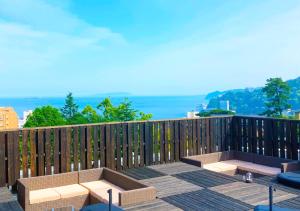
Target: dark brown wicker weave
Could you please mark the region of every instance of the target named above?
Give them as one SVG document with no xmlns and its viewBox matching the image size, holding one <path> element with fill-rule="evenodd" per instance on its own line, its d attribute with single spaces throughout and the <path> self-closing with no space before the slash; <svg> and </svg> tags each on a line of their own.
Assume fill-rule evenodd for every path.
<svg viewBox="0 0 300 211">
<path fill-rule="evenodd" d="M 300 171 L 300 161 L 294 161 L 292 162 L 282 163 L 281 167 L 281 171 L 282 173 L 287 172 L 296 171 Z"/>
<path fill-rule="evenodd" d="M 143 202 L 152 200 L 156 198 L 156 189 L 153 187 L 149 187 L 139 182 L 138 181 L 118 172 L 105 168 L 101 168 L 99 169 L 95 169 L 80 171 L 79 174 L 79 183 L 89 182 L 103 179 L 125 190 L 119 194 L 119 206 L 124 206 Z M 90 203 L 99 203 L 99 199 L 95 198 L 94 196 L 90 195 Z"/>
</svg>

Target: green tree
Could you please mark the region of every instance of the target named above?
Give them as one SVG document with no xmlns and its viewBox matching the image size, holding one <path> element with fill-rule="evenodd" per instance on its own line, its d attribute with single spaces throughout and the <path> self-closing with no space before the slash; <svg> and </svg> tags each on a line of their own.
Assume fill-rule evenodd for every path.
<svg viewBox="0 0 300 211">
<path fill-rule="evenodd" d="M 63 125 L 66 123 L 65 120 L 62 115 L 58 109 L 51 106 L 44 106 L 42 107 L 36 108 L 33 112 L 27 119 L 26 124 L 25 122 L 24 127 L 28 128 L 29 127 L 33 127 L 52 126 Z"/>
<path fill-rule="evenodd" d="M 221 115 L 232 115 L 236 114 L 232 111 L 230 111 L 219 109 L 212 109 L 214 110 L 207 111 L 203 111 L 198 113 L 197 116 L 204 117 L 214 116 Z"/>
<path fill-rule="evenodd" d="M 105 98 L 97 107 L 102 113 L 102 120 L 107 122 L 116 121 L 123 121 L 144 120 L 148 120 L 152 118 L 152 114 L 146 114 L 137 110 L 136 110 L 132 107 L 132 103 L 126 98 L 118 106 L 114 106 L 111 101 L 110 98 Z"/>
<path fill-rule="evenodd" d="M 65 103 L 65 104 L 63 108 L 61 108 L 61 111 L 63 116 L 68 122 L 72 122 L 74 118 L 74 117 L 78 116 L 78 106 L 75 102 L 72 94 L 71 92 L 66 96 Z"/>
<path fill-rule="evenodd" d="M 88 123 L 94 123 L 101 122 L 103 121 L 100 115 L 98 115 L 96 110 L 95 110 L 89 105 L 87 105 L 82 111 L 81 113 L 85 119 Z"/>
<path fill-rule="evenodd" d="M 267 100 L 265 104 L 266 108 L 267 108 L 263 115 L 266 115 L 272 117 L 282 117 L 282 112 L 286 109 L 290 108 L 291 106 L 288 101 L 289 101 L 291 89 L 290 89 L 289 85 L 280 78 L 271 78 L 269 79 L 268 79 L 266 84 L 262 91 L 266 96 Z"/>
</svg>

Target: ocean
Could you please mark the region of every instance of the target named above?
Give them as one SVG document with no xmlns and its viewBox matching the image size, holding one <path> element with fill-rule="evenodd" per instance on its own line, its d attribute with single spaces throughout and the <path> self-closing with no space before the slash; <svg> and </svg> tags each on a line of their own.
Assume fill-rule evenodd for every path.
<svg viewBox="0 0 300 211">
<path fill-rule="evenodd" d="M 197 110 L 202 103 L 206 103 L 204 95 L 200 95 L 196 96 L 131 96 L 127 97 L 132 103 L 134 108 L 141 111 L 145 113 L 149 113 L 153 114 L 153 119 L 158 119 L 179 118 L 186 117 L 188 111 Z M 18 114 L 19 118 L 23 116 L 23 111 L 28 110 L 33 110 L 37 107 L 47 105 L 51 105 L 55 107 L 59 108 L 63 107 L 65 101 L 64 97 L 46 97 L 42 98 L 0 98 L 0 107 L 4 107 L 8 106 L 13 107 Z M 90 105 L 95 108 L 106 97 L 75 97 L 75 102 L 79 105 L 79 109 L 82 110 L 86 105 Z M 115 96 L 110 98 L 115 106 L 116 105 L 123 101 L 125 97 L 119 97 Z"/>
</svg>

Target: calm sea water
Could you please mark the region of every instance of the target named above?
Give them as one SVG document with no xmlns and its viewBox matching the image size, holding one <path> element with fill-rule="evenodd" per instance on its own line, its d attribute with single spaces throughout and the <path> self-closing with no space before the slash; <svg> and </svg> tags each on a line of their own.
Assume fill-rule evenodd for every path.
<svg viewBox="0 0 300 211">
<path fill-rule="evenodd" d="M 198 106 L 205 102 L 205 96 L 200 95 L 200 96 L 140 96 L 136 97 L 134 96 L 128 97 L 130 101 L 132 101 L 134 108 L 144 112 L 153 114 L 153 119 L 178 118 L 185 117 L 188 111 L 196 110 Z M 60 108 L 64 105 L 65 98 L 61 98 L 57 97 L 58 98 L 0 98 L 0 106 L 12 106 L 21 118 L 24 110 L 32 110 L 37 107 L 45 105 L 51 105 L 55 107 Z M 76 103 L 79 105 L 80 109 L 87 105 L 91 105 L 95 108 L 105 97 L 95 98 L 97 97 L 81 97 L 79 98 L 75 98 Z M 111 97 L 112 103 L 117 104 L 124 100 L 124 97 Z"/>
</svg>

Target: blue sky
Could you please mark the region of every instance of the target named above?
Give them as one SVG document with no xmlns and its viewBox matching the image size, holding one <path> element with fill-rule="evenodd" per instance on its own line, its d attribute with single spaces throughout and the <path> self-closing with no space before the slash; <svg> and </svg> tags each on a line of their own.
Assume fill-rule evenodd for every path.
<svg viewBox="0 0 300 211">
<path fill-rule="evenodd" d="M 63 96 L 70 90 L 77 96 L 92 95 L 99 93 L 128 92 L 134 95 L 196 95 L 218 90 L 247 87 L 263 86 L 268 77 L 294 78 L 300 75 L 300 0 L 253 0 L 249 1 L 241 0 L 130 0 L 23 0 L 0 0 L 0 66 L 1 88 L 0 97 L 41 96 Z"/>
</svg>

